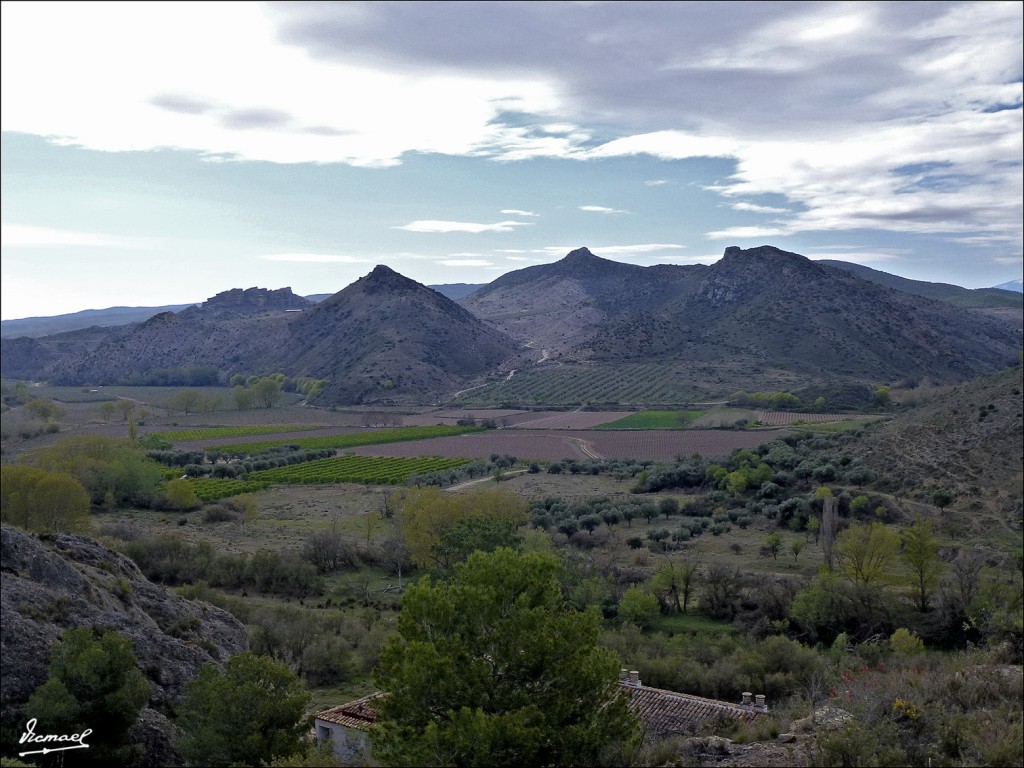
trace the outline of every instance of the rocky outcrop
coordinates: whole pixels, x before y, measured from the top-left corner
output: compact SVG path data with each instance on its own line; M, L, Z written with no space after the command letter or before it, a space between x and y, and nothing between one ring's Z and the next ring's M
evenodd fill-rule
M166 764L172 752L169 721L158 710L169 710L180 700L187 685L207 663L222 664L248 647L245 627L229 613L206 603L188 600L149 581L129 558L111 551L92 539L63 533L41 539L4 525L0 532L0 698L4 720L22 721L22 707L36 688L47 679L50 649L66 629L83 626L117 630L129 638L138 664L150 683L149 709L144 710L135 728L147 750L148 764Z
M221 292L212 297L202 304L202 310L246 312L276 310L303 309L313 306L313 302L292 292L290 287L274 290L254 287L247 289L233 289Z

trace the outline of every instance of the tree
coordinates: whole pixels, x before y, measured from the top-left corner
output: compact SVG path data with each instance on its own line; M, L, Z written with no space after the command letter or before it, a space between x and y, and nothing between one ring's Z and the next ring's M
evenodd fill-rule
M116 409L121 413L123 421L128 421L128 419L133 413L136 407L136 402L127 398L119 398L116 404Z
M840 573L856 586L870 587L886 583L891 576L891 566L900 546L900 538L883 523L873 522L870 526L855 524L838 534L834 551Z
M173 411L180 411L185 415L200 410L204 397L200 391L189 388L180 390L167 401L167 407Z
M435 549L437 560L449 567L466 560L474 551L492 552L499 548L520 549L521 539L517 532L517 526L515 520L486 516L469 518L460 522L443 534Z
M93 503L99 504L111 499L114 503L149 504L156 495L158 486L164 481L161 465L147 458L143 448L135 442L94 436L66 437L55 445L41 450L37 456L37 464L46 470L67 473L79 481L87 490Z
M81 483L65 473L51 472L33 467L18 465L3 465L0 470L0 520L36 533L73 532L85 533L92 528L89 495Z
M652 588L664 608L669 611L686 612L696 584L699 562L695 559L687 557L677 563L666 558L666 562L656 573L652 582Z
M702 580L701 606L704 611L714 618L723 618L732 619L735 614L742 587L742 578L738 568L731 568L721 563L714 563L708 569Z
M247 651L231 658L223 672L208 664L187 687L183 701L179 707L177 723L183 733L177 745L185 759L193 764L224 766L235 764L266 765L278 758L285 758L302 751L307 724L303 716L310 697L299 681L284 663Z
M930 595L939 581L943 564L939 556L939 543L934 534L931 520L918 515L913 525L904 534L902 558L911 572L911 583L916 592L918 609L922 612L928 611Z
M630 585L619 602L618 609L619 617L625 621L633 623L643 628L648 628L659 613L659 606L657 598L653 595L645 592L635 585Z
M45 421L63 417L66 413L64 408L49 398L36 398L25 403L24 407L25 411L35 418Z
M251 387L254 403L266 408L270 408L278 404L282 398L282 386L281 381L274 377L270 376L261 379Z
M114 416L117 409L116 404L108 401L101 404L99 409L101 418L108 423Z
M443 536L462 522L472 518L484 517L511 522L516 527L527 519L527 503L524 498L504 488L495 487L469 494L452 494L435 487L405 489L395 496L395 505L400 528L413 561L417 566L427 568L449 568L453 563L446 550L438 548Z
M939 488L932 493L932 500L933 504L942 510L952 502L953 496L949 490L945 488Z
M137 665L129 639L112 629L99 634L92 628L80 627L66 631L51 651L48 680L30 696L27 709L49 733L81 733L88 728L93 729L87 740L90 748L75 756L76 761L104 766L130 764L142 749L127 743L127 733L150 696L149 684Z
M765 540L765 547L772 556L775 561L782 547L782 538L780 533L776 531L768 535Z
M453 580L435 584L427 576L405 594L396 632L386 643L373 679L387 695L380 700L373 749L384 765L594 765L607 747L632 739L637 727L616 679L619 663L614 653L596 646L601 623L596 611L578 612L568 606L559 589L561 566L555 554L538 552L521 554L503 548L491 553L476 553L456 567Z
M875 389L874 398L875 405L884 408L889 406L891 402L891 391L889 387L882 384Z
M234 405L237 410L247 410L253 407L254 396L252 390L240 385L235 385L232 389L232 400Z
M200 503L192 484L188 479L180 478L167 481L164 491L164 497L168 507L175 510L191 510L196 508Z
M659 502L658 507L660 512L664 515L666 519L679 513L679 503L675 498L669 497L663 497Z
M794 557L795 562L798 562L798 558L804 547L804 541L798 538L793 540L790 544L790 550Z
M815 496L822 501L822 515L819 535L823 553L824 561L826 568L831 571L833 567L834 546L837 534L838 524L838 503L831 490L825 487L819 487L816 492Z

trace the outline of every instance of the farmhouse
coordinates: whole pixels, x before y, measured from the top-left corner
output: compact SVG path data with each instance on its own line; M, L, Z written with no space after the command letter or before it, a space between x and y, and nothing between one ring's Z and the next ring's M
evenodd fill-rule
M630 706L639 718L645 737L663 738L668 736L693 734L702 722L710 720L729 720L750 721L769 712L763 695L754 696L744 692L742 702L738 704L708 699L642 685L637 671L621 670L618 684L630 694ZM376 692L362 698L317 714L315 720L315 734L318 741L331 741L335 755L345 762L368 750L371 729L376 718L373 702L386 694Z

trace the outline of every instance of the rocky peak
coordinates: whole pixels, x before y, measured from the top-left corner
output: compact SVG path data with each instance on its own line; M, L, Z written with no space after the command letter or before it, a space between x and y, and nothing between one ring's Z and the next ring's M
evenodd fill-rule
M293 293L290 287L273 290L269 289L255 287L247 289L233 289L219 293L212 297L202 304L203 310L246 312L272 310L303 309L311 306L311 302L304 298Z
M400 274L386 265L377 265L370 273L357 281L354 285L368 292L404 290L418 290L424 288L421 284Z

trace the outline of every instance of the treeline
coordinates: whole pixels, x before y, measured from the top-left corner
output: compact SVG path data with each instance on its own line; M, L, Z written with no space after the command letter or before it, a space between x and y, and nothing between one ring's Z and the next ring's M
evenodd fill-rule
M166 535L122 542L118 542L119 549L134 561L150 580L170 586L193 584L202 581L212 586L244 591L251 590L263 593L303 598L323 592L323 582L314 565L296 553L262 550L252 553L218 554L208 542L190 544L178 538Z

